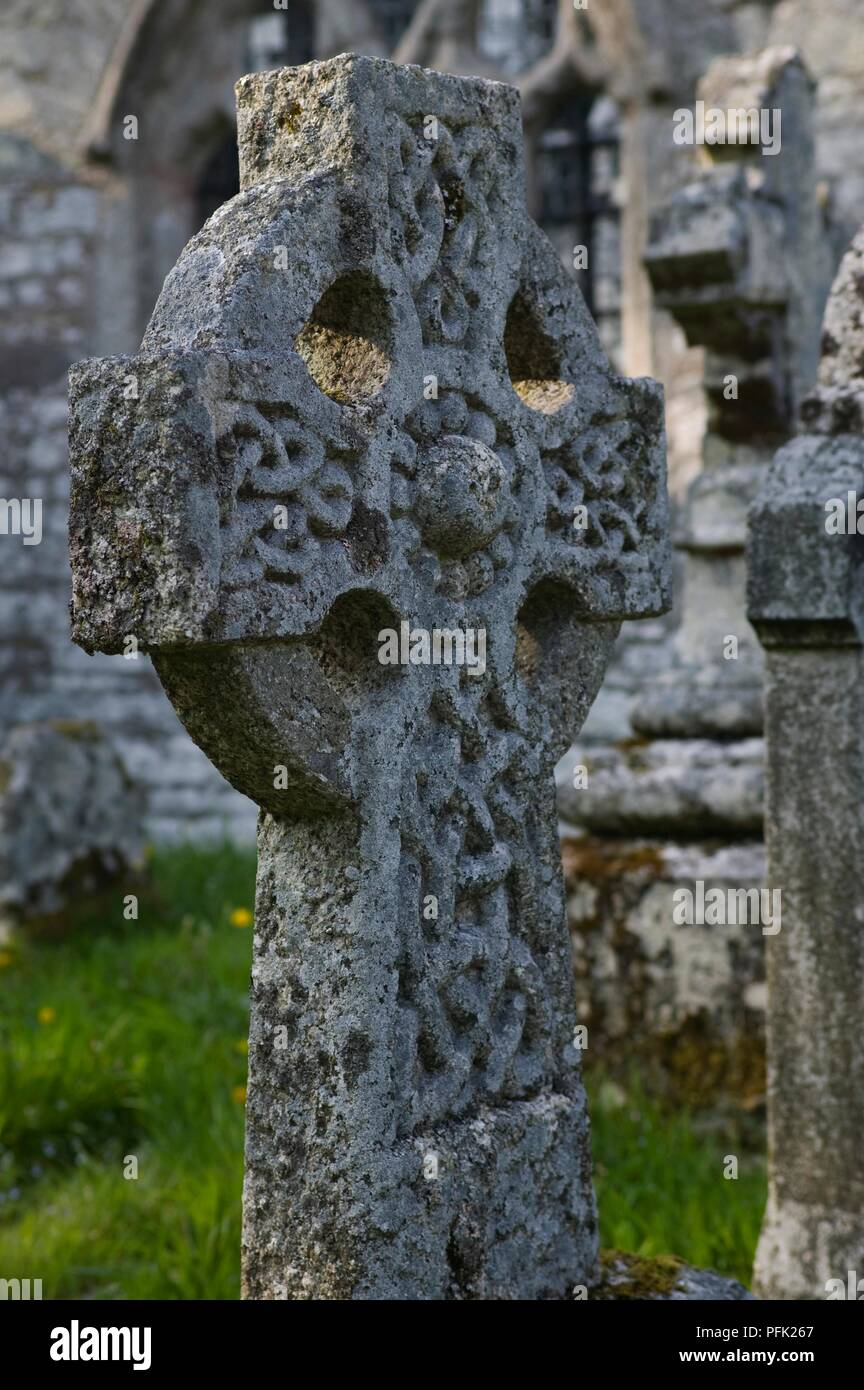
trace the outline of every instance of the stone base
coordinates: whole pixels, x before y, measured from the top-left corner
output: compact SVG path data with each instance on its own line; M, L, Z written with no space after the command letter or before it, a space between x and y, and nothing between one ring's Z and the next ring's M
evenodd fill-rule
M770 1194L754 1265L754 1285L760 1298L766 1299L814 1301L864 1297L864 1213L841 1210L833 1206L817 1206L787 1199L780 1201ZM860 1278L862 1282L860 1292L857 1287Z
M481 1110L475 1118L380 1148L350 1172L336 1162L318 1191L315 1172L281 1179L296 1188L289 1197L274 1200L274 1176L266 1166L266 1145L247 1144L247 1173L244 1197L244 1297L249 1299L454 1300L559 1300L597 1280L597 1228L584 1100L545 1094L535 1099Z

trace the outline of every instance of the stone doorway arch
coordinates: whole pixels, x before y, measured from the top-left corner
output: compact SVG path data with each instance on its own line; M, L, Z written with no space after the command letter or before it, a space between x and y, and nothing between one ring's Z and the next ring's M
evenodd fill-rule
M237 192L228 153L235 144L234 82L255 66L279 66L308 61L317 49L317 32L325 7L310 0L292 0L289 9L278 11L264 0L142 0L132 9L103 75L85 140L87 160L103 167L106 175L105 232L98 271L97 349L132 350L137 346L164 279L189 237L218 204L217 195Z

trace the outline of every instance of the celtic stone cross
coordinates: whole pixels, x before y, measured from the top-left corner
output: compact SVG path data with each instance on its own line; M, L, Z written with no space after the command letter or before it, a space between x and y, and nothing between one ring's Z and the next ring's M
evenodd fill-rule
M659 613L667 603L668 557L661 390L652 382L622 380L603 358L592 321L551 246L525 213L519 95L510 87L345 55L327 62L244 78L237 86L242 189L190 242L165 284L138 357L81 363L72 374L74 637L86 650L118 651L129 633L146 649L187 729L227 778L260 805L244 1200L244 1292L249 1298L557 1298L595 1274L596 1234L586 1111L579 1071L553 795L553 767L596 695L621 619ZM407 625L429 637L408 661L381 661L382 637ZM458 662L460 633L486 640L485 669ZM423 661L438 633L450 633L450 660Z

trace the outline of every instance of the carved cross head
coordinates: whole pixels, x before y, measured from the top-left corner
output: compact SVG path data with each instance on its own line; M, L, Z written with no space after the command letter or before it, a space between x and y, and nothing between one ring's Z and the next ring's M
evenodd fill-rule
M244 78L237 88L243 192L215 215L187 247L164 287L138 357L81 363L72 373L73 637L88 650L118 651L130 633L152 653L192 732L235 785L276 813L309 794L345 794L351 720L342 687L389 684L402 705L408 683L427 692L443 681L459 689L455 667L380 667L377 633L388 628L486 630L487 671L475 687L510 689L522 652L523 677L547 706L563 698L571 735L585 672L557 667L545 683L539 669L571 628L659 612L666 600L667 564L661 393L653 383L625 381L610 369L583 304L552 248L525 213L519 96L507 86L395 68L377 59L347 58ZM213 695L196 687L203 653L227 668ZM273 766L289 760L293 774L281 792L273 789Z

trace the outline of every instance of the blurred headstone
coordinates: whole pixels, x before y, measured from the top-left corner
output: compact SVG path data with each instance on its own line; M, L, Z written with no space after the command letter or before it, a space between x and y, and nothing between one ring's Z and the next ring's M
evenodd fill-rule
M816 371L821 318L830 282L831 260L817 189L813 124L814 85L797 51L786 48L715 60L698 86L699 101L734 126L726 112L753 111L760 119L746 129L719 127L736 142L706 144L698 151L705 171L681 188L654 218L645 259L657 307L674 316L692 346L704 347L708 426L702 447L702 468L689 488L675 534L683 562L679 626L669 640L660 676L645 682L631 712L632 738L574 753L561 780L561 815L586 833L565 845L574 873L571 915L582 999L590 1000L590 1022L609 1050L626 1060L636 1038L689 1099L731 1095L749 1105L764 1095L764 951L759 922L675 925L675 893L705 884L728 894L759 892L764 876L761 650L745 616L746 511L778 447L794 432L798 409ZM573 764L587 768L583 786L572 778Z
M89 913L104 911L107 894L113 894L116 919L121 921L124 891L133 891L143 865L143 836L140 811L141 801L112 742L90 721L70 720L19 725L10 730L0 746L0 936L7 936L17 927L63 930Z

